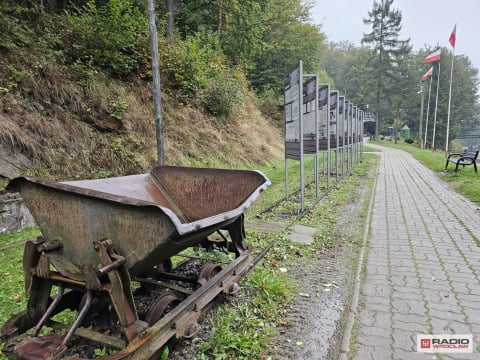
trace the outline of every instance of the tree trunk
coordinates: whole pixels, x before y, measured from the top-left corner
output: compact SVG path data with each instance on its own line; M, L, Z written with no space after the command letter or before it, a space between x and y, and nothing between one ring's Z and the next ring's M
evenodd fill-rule
M167 27L166 32L167 30L167 36L169 45L173 45L174 43L174 7L173 0L166 0L166 5L168 17L167 22Z

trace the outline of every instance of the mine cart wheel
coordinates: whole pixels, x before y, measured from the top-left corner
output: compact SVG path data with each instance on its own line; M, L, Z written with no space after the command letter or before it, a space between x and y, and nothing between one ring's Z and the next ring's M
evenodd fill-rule
M151 326L163 317L163 315L167 313L182 301L177 296L172 293L165 293L158 297L148 311L144 320Z
M198 277L197 284L201 285L202 286L212 278L220 272L222 271L222 267L216 264L212 261L208 261L202 268Z
M160 264L140 276L143 278L150 278L153 280L160 280L161 278L161 273L169 273L173 270L173 265L171 260L170 258L166 260L165 260ZM144 290L148 292L150 292L158 288L158 287L159 286L146 283L142 283L141 285Z
M218 232L219 236L215 237L208 237L203 240L199 245L207 251L213 251L215 248L226 249L228 248L229 243L226 237L219 231Z

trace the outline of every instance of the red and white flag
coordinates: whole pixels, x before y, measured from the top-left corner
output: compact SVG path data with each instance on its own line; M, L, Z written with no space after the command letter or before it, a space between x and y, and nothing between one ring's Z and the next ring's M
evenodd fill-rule
M449 38L449 42L453 48L455 48L456 36L456 23L451 33Z
M426 57L423 62L426 63L434 62L439 61L440 61L441 55L441 49L437 49L437 50L433 52Z
M422 81L424 81L430 76L432 76L433 72L433 67L431 67L422 77Z

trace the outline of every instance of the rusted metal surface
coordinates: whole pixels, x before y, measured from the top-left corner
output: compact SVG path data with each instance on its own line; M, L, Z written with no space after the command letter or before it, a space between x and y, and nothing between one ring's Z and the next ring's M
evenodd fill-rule
M40 360L65 358L70 339L77 335L122 347L118 353L104 358L110 360L127 358L138 359L150 358L171 336L191 336L199 330L197 322L203 308L221 292L234 293L239 278L251 264L250 249L245 242L244 212L255 198L269 185L269 181L260 173L252 171L164 167L155 168L147 174L116 178L57 183L35 178L19 178L10 183L9 187L20 192L41 230L42 236L26 243L23 262L27 294L29 298L27 309L6 322L0 330L1 340L10 339L3 350L9 359ZM217 231L221 237L215 244L222 244L237 256L224 270L213 262L204 265L196 282L186 277L167 273L172 269L170 258L189 246L202 245L207 249L212 246L208 236ZM38 336L42 327L52 323L51 317L67 308L79 311L73 325L65 326L66 335ZM144 292L149 286L162 287L163 296L154 292L157 301L147 300L148 308L141 304L142 312L137 313L131 278L141 281ZM82 329L82 322L101 324L111 322L110 308L116 325L113 331L126 340L113 341L113 334L105 335L93 329ZM186 288L158 280L160 278L187 281L193 288ZM57 296L51 300L50 295L53 286L57 286ZM23 334L29 329L34 329L30 338ZM220 231L228 231L229 239ZM76 354L70 359L81 359ZM102 313L107 315L107 320L101 317ZM171 292L176 290L178 297Z
M160 263L182 250L198 243L215 230L228 225L244 212L261 192L269 185L269 181L260 173L255 171L170 167L165 166L155 168L147 174L105 179L76 181L59 183L35 178L17 178L8 187L19 191L41 230L43 236L51 241L58 240L63 244L62 255L80 269L85 263L95 268L100 264L91 243L104 238L114 239L116 249L126 256L126 267L132 276L140 275L153 265ZM53 265L57 265L52 258Z
M148 312L146 316L145 321L150 325L152 325L158 321L166 312L169 306L176 305L180 303L181 301L178 297L171 293L165 293L158 298L151 307Z
M221 271L195 292L172 311L167 314L149 328L125 348L117 353L113 359L107 358L103 360L122 359L127 359L131 360L142 359L148 359L152 356L173 336L180 338L187 335L190 329L194 328L202 309L206 306L220 293L229 293L231 287L236 284L246 271L250 269L252 260L249 252L244 252Z

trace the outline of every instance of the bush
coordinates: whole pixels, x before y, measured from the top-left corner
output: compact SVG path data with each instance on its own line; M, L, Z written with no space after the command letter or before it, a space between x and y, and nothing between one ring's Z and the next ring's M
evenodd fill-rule
M233 106L240 104L243 100L243 89L246 88L243 72L236 72L229 69L226 64L226 58L218 47L216 34L209 32L201 32L193 36L188 37L184 40L177 39L173 45L167 45L165 38L159 47L160 53L160 67L163 75L168 78L169 87L178 91L177 96L188 98L197 97L201 102L207 111L214 115L221 116L228 115Z
M137 67L143 59L142 54L148 50L148 26L146 18L135 5L135 0L109 0L102 6L97 7L95 0L91 0L81 9L77 9L76 13L68 12L68 17L73 29L66 36L65 44L69 44L67 55L73 63L79 60L88 65L98 66L114 76L123 76L128 74Z
M171 86L180 91L181 95L190 96L196 94L196 92L208 86L210 80L225 69L225 59L221 52L217 50L216 41L213 35L200 33L194 36L190 36L183 40L176 39L174 45L168 46L165 39L161 39L162 43L159 44L160 66L163 75L167 76Z
M283 103L284 99L274 89L269 89L260 94L257 104L262 114L266 117L273 120L273 122L278 128L283 129L284 125L284 110Z
M24 26L19 19L27 16L28 9L18 6L11 6L7 1L0 1L0 6L2 9L2 19L0 22L0 49L4 51L14 51L20 47L29 46L31 43L31 30Z
M410 138L409 139L405 139L405 142L409 144L413 144L414 140Z
M209 84L202 93L202 101L207 110L213 114L213 115L224 116L228 115L230 111L233 107L242 103L243 99L243 95L239 81L231 75L227 74L220 74L219 76L211 80Z

